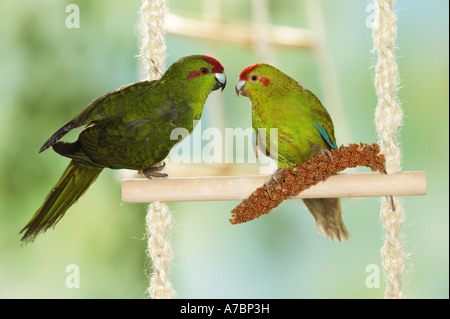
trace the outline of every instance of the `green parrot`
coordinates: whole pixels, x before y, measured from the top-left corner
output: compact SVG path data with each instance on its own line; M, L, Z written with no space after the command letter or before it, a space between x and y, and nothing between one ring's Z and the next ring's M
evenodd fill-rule
M279 169L266 181L266 188L272 179L276 181L278 176L284 169L290 168L296 164L304 162L319 154L331 157L330 148L337 148L334 133L334 127L330 115L315 95L286 74L271 65L261 63L249 66L242 71L236 84L236 93L248 97L252 103L252 125L255 130L262 129L267 134L258 134L256 152L258 148L264 153L277 160ZM328 238L340 241L349 238L349 234L343 222L340 202L340 198L323 198L321 199L303 199L303 200L319 228ZM270 145L270 128L277 128L278 140Z
M172 147L183 139L174 140L170 138L171 131L176 128L186 128L190 133L201 116L207 96L213 91L226 86L226 78L223 66L214 58L202 55L194 55L181 58L173 63L159 80L138 82L121 87L102 96L88 105L59 129L44 143L39 152L43 152L51 146L58 154L71 158L71 161L59 180L35 214L21 231L24 235L22 241L28 242L34 240L36 236L58 222L70 206L76 202L90 187L104 168L141 170L146 177L159 176L168 176L159 172L164 165L157 165L165 159ZM79 126L86 126L75 142L70 143L59 141L66 133Z

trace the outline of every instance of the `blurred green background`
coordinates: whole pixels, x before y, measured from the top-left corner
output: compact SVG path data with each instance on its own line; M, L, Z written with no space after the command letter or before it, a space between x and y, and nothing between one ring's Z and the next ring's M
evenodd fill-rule
M48 151L38 155L39 148L50 135L90 101L119 86L140 80L138 53L139 49L137 26L140 1L66 1L0 0L0 298L143 298L148 284L146 273L150 263L146 257L145 222L146 204L121 204L121 172L105 170L90 191L72 208L54 230L49 230L32 244L21 247L19 231L35 212L70 160ZM379 216L380 198L342 199L345 222L352 239L343 243L327 242L317 231L311 217L299 199L285 202L269 214L246 224L232 226L228 221L231 211L239 202L169 203L173 218L170 239L174 255L170 276L178 298L383 298L385 283L382 273L379 288L366 288L366 266L374 264L381 268L380 250L383 244L383 228ZM404 112L404 119L400 134L404 171L427 171L427 196L404 197L403 202L407 218L403 227L404 247L408 257L404 277L404 294L410 298L449 298L449 189L448 170L449 2L445 0L404 0L395 3L398 19L397 58L401 78L399 96ZM324 102L335 122L338 144L378 141L373 115L377 101L373 84L376 57L372 50L371 29L365 25L372 12L368 9L369 1L345 0L322 0L321 4L326 28L326 47L335 68L339 101ZM167 66L180 57L191 54L207 54L218 58L225 67L228 78L228 88L222 93L224 104L208 102L202 120L203 130L217 122L217 114L223 114L226 127L251 127L249 99L236 97L233 86L241 69L262 59L251 48L219 42L213 44L167 34ZM281 48L274 50L272 63L296 79L323 100L325 95L317 61L309 51ZM286 0L270 0L270 23L298 27L308 26L302 1ZM251 22L251 0L222 1L222 19ZM202 1L166 0L169 12L191 17L202 18ZM66 29L66 5L76 3L80 9L80 28ZM80 270L80 288L66 288L66 266L77 264ZM64 139L74 140L78 131Z

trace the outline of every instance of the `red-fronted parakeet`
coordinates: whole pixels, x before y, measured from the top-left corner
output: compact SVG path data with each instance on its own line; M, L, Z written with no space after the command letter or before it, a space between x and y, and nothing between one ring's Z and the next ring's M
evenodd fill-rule
M104 168L142 170L147 177L165 175L157 172L161 167L156 165L164 160L173 146L182 139L174 140L170 138L171 131L176 128L186 128L190 133L201 116L206 99L213 90L225 87L226 77L222 65L214 58L201 55L194 55L181 58L171 65L159 80L138 82L118 88L93 101L65 124L46 141L39 152L51 147L58 153L72 160L57 183L50 192L42 205L20 233L25 232L21 241L33 241L37 235L54 225L62 218L67 209L79 199L93 183ZM58 141L67 133L73 129L82 126L86 126L75 142L70 143Z
M293 79L281 71L270 65L261 63L249 66L242 71L236 84L236 92L249 98L252 103L252 124L254 129L264 129L266 133L265 137L258 136L256 142L259 149L278 161L279 170L271 178L276 180L280 170L289 168L296 164L305 162L320 153L326 156L331 156L330 149L336 147L333 123L329 114L316 96ZM339 240L347 239L349 235L342 220L341 204L339 198L325 198L321 199L303 199L318 226L328 238ZM277 145L270 146L270 128L276 128L278 136ZM277 148L277 154L272 153Z

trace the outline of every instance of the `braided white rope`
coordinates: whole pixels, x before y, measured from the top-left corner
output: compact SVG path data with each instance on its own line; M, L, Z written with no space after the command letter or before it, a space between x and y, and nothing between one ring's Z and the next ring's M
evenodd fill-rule
M160 202L153 202L149 207L146 218L146 224L148 240L147 254L152 260L153 271L150 281L150 286L147 291L150 297L154 299L167 298L173 298L174 291L168 277L168 272L172 256L172 252L168 238L168 234L171 222L171 214L166 203ZM166 9L164 0L144 0L141 8L141 12L143 24L143 31L140 56L146 68L148 80L153 80L158 79L164 74L166 45L164 39L164 35L163 28Z
M164 33L163 31L166 9L164 0L144 0L141 9L141 14L143 22L143 33L141 41L141 49L140 56L146 68L148 80L153 80L158 79L163 75L165 67L165 63L166 45L164 39Z
M375 114L375 119L377 131L380 138L381 152L386 156L386 169L389 174L399 171L401 163L401 154L396 137L398 128L401 124L403 113L396 96L398 80L398 70L394 53L397 29L396 16L393 10L393 0L375 0L378 9L373 28L373 40L375 49L378 54L378 61L376 67L375 85L377 92L378 102ZM397 196L393 198L395 211L388 197L383 197L380 213L386 233L384 245L381 250L382 262L387 279L387 286L385 292L385 298L404 298L402 290L402 279L405 262L405 256L402 245L401 230L405 217L402 205Z
M154 202L149 205L148 212L146 218L146 223L148 238L148 244L147 253L153 263L153 273L150 280L150 286L147 291L152 299L168 299L173 298L174 292L172 285L168 277L168 272L171 260L172 260L172 252L168 238L168 234L171 223L171 214L166 203L162 202Z

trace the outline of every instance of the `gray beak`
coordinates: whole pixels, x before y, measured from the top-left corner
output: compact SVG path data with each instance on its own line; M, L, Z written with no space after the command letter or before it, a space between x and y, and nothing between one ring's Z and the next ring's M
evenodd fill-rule
M223 71L220 73L216 73L215 76L216 82L213 88L213 90L217 90L217 89L221 88L222 92L223 91L226 85L226 76L224 72Z
M245 81L239 79L236 84L235 88L237 96L239 97L239 93L240 94L244 96L246 96L244 89L244 87Z

